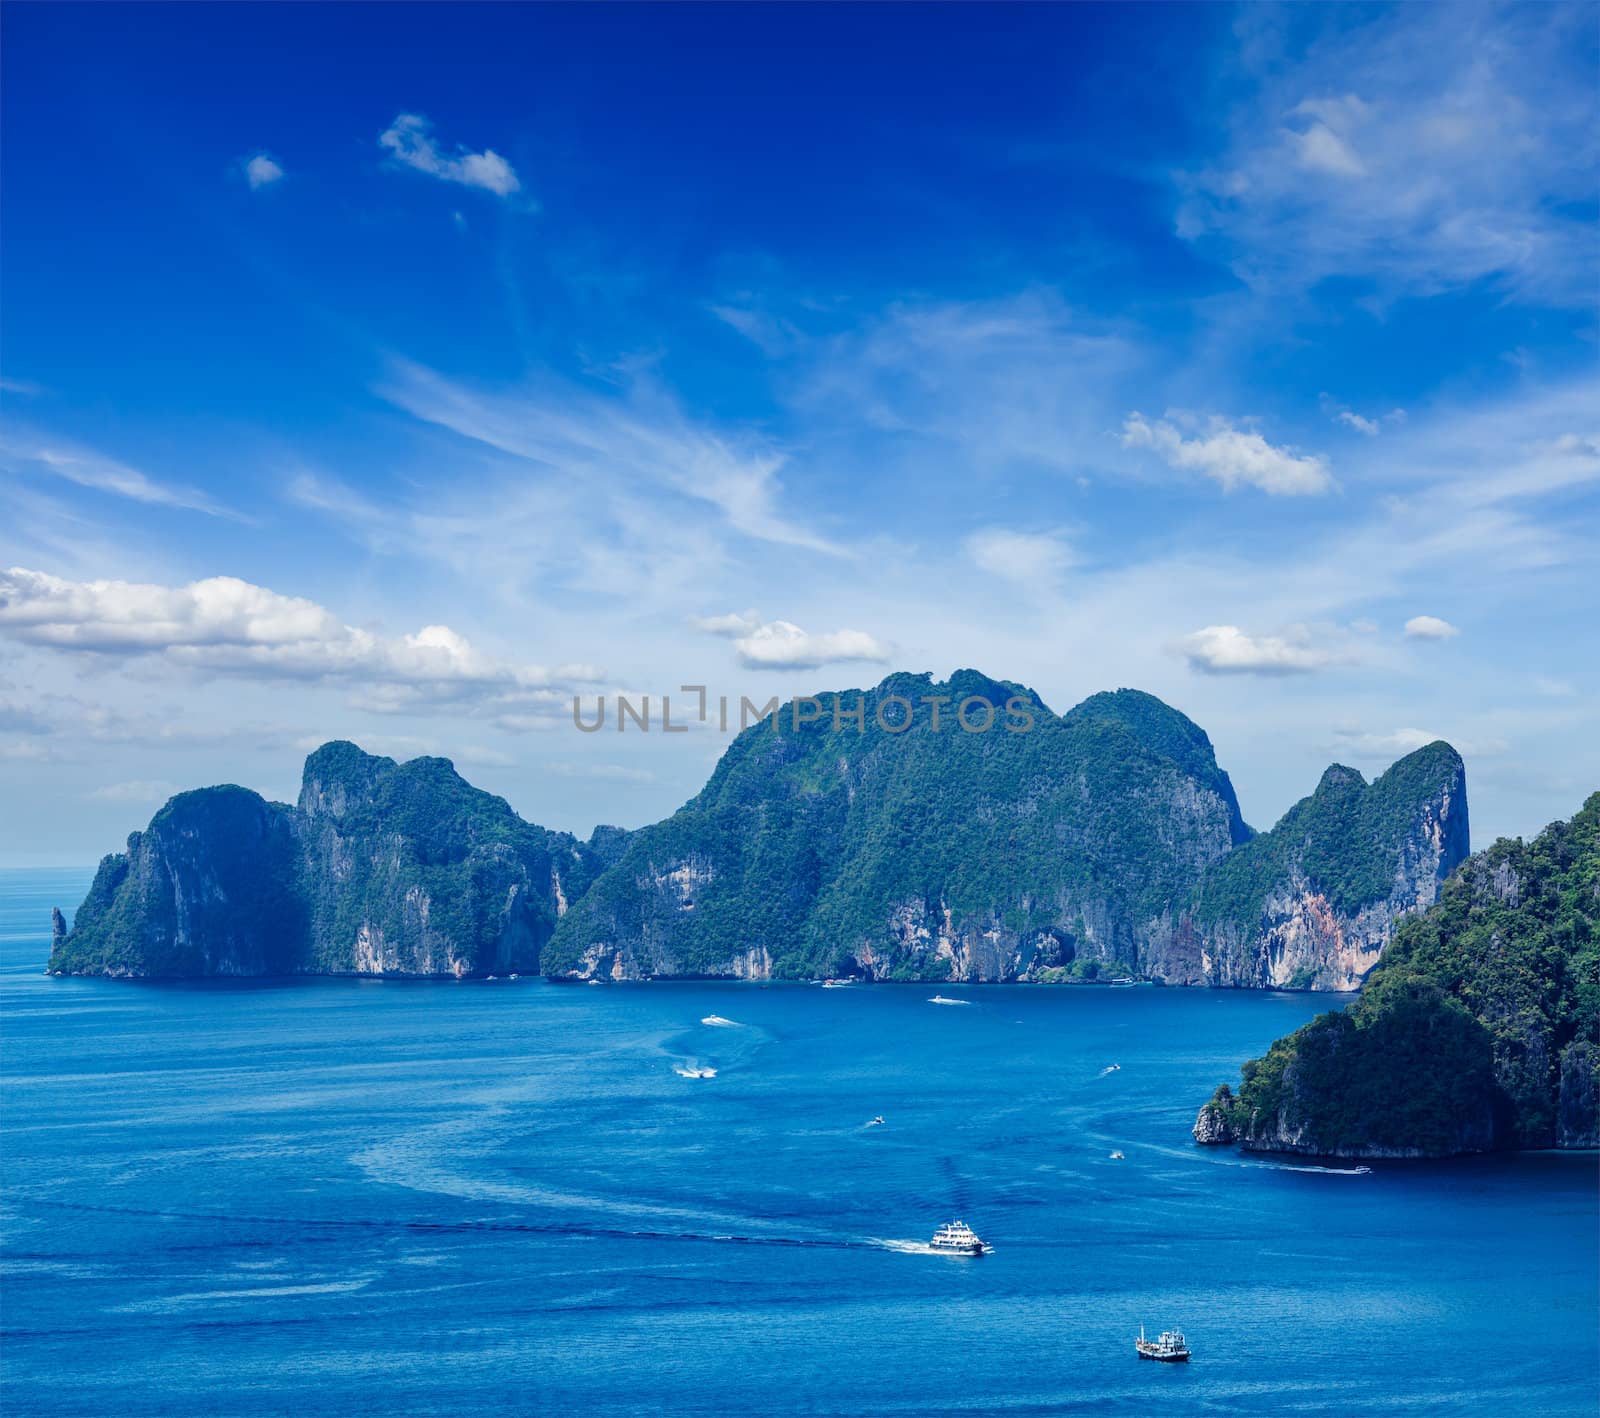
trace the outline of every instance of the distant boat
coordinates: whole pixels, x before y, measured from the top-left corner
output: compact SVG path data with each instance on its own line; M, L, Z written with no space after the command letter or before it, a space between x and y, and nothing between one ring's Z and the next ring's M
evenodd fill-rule
M931 1250L976 1256L982 1256L988 1248L963 1221L957 1220L940 1227L929 1242Z
M870 1120L867 1126L879 1126L884 1125L885 1121L882 1115L877 1115Z
M1131 977L1117 977L1112 979L1110 983L1112 987L1133 987L1137 982Z
M1136 1349L1140 1358L1166 1362L1187 1362L1192 1355L1180 1330L1163 1331L1156 1341L1146 1339L1143 1325L1140 1334L1136 1342Z
M830 978L823 979L822 984L822 988L841 988L853 985L856 981L847 978L843 979L834 978Z
M1110 1160L1125 1160L1125 1155L1121 1150L1116 1150L1110 1153Z
M939 995L930 998L928 1002L938 1005L951 1006L962 1006L967 1005L971 1002L963 999L946 997Z
M717 1069L713 1067L692 1065L690 1066L675 1066L675 1071L680 1077L695 1079L710 1079L716 1077Z

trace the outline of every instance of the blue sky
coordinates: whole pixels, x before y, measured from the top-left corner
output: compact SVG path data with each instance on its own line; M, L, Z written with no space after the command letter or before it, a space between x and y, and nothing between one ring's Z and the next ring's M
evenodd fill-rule
M0 17L0 379L0 799L0 863L84 862L117 845L173 788L229 779L292 798L306 748L335 735L399 756L440 752L537 821L574 830L660 818L699 788L725 738L575 733L572 694L671 693L683 682L758 699L969 665L1035 686L1058 710L1103 687L1148 688L1206 727L1253 823L1266 827L1336 759L1373 774L1429 737L1448 737L1467 757L1475 841L1535 830L1600 786L1600 436L1595 380L1597 54L1593 7L333 7L8 6Z

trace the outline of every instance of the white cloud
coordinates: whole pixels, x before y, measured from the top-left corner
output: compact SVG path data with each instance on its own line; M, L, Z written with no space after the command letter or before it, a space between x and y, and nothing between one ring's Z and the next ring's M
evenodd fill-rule
M158 482L140 471L97 452L57 439L19 429L13 434L0 436L0 464L14 470L21 468L142 503L195 511L240 521L250 520L218 503L199 490Z
M1552 677L1536 676L1532 682L1534 688L1540 695L1550 698L1570 698L1576 694L1576 687L1568 681Z
M839 555L841 548L781 514L779 473L788 455L763 441L734 439L688 421L673 402L648 387L636 387L626 396L601 396L575 387L541 387L504 395L477 393L413 363L397 361L379 393L416 417L527 461L567 484L632 494L641 486L662 489L717 508L731 527L751 538Z
M1308 632L1297 627L1280 635L1251 635L1233 625L1212 625L1185 636L1174 647L1195 670L1214 675L1247 674L1265 676L1281 676L1315 671L1335 663L1337 658L1332 652L1312 646Z
M266 153L256 153L244 163L244 173L249 186L254 191L274 184L282 180L285 175L283 167Z
M693 621L695 627L707 633L734 638L745 636L757 629L761 623L760 615L754 608L743 612L707 617L696 617Z
M1180 177L1179 236L1214 251L1257 291L1306 290L1333 276L1370 281L1380 298L1454 290L1486 279L1522 298L1550 304L1592 305L1595 266L1591 209L1600 111L1592 70L1593 11L1583 4L1477 5L1467 12L1413 4L1367 14L1358 22L1285 26L1281 11L1262 5L1241 11L1228 88L1242 97L1222 117L1230 139L1209 168Z
M849 629L817 634L808 633L795 624L780 620L760 625L734 642L740 662L747 668L763 670L814 669L825 663L853 661L886 662L890 654L888 647L874 637L862 631Z
M482 189L503 197L519 192L521 184L511 164L491 149L476 154L458 146L453 154L445 153L434 138L430 121L419 115L401 113L379 137L379 144L390 152L397 162L445 181Z
M52 650L113 657L156 657L177 668L257 679L342 682L357 689L360 706L380 712L423 711L468 703L475 712L502 713L514 708L553 713L569 703L563 686L599 681L600 670L577 664L552 669L494 661L446 625L429 625L412 634L390 639L343 623L323 606L230 577L217 577L177 586L109 581L76 582L16 567L0 573L0 635Z
M1193 436L1187 438L1171 418L1152 421L1135 411L1125 419L1121 441L1124 447L1154 450L1171 466L1188 471L1200 471L1229 490L1241 484L1254 486L1272 495L1314 495L1326 492L1335 486L1324 459L1270 444L1258 432L1233 426L1215 415Z
M1369 437L1377 437L1386 426L1403 424L1407 417L1405 409L1395 408L1384 414L1372 417L1361 415L1338 402L1325 393L1320 396L1320 405L1329 418Z
M1405 624L1405 633L1410 639L1443 640L1454 637L1459 634L1458 628L1443 619L1428 615L1420 615L1411 618Z
M1074 562L1071 548L1060 534L1053 532L1021 532L993 526L973 532L964 539L963 548L969 560L981 570L991 575L1023 587L1048 589L1058 584L1062 575Z
M33 381L8 377L0 377L0 391L28 397L37 397L45 392L44 387Z
M87 794L89 798L102 801L134 803L139 804L164 802L181 790L178 786L164 780L129 780L105 785L94 789Z

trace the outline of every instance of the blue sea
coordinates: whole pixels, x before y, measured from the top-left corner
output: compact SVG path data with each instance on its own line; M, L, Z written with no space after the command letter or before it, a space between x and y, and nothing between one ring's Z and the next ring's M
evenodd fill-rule
M456 984L351 981L178 986L45 978L49 906L81 900L88 872L0 872L0 990L3 994L3 1410L9 1414L355 1415L1594 1414L1600 1381L1596 1157L1551 1155L1324 1170L1194 1147L1188 1134L1197 1106L1239 1063L1331 1002L1324 996L1154 989L666 984L577 988L529 980ZM1131 1342L1140 1328L1182 1327L1195 1353L1187 1367L1138 1362ZM934 1228L959 1216L994 1248L979 1261L927 1252Z

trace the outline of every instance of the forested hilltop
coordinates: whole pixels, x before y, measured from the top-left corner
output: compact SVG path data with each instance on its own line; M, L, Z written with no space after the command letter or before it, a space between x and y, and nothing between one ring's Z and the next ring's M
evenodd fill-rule
M337 742L311 755L297 805L274 804L235 786L180 794L102 868L69 933L57 935L52 970L147 976L355 973L464 976L518 971L581 978L639 979L668 976L1069 981L1128 974L1170 983L1348 989L1358 984L1403 916L1426 907L1468 847L1465 775L1458 755L1441 742L1409 755L1372 783L1338 764L1270 833L1252 833L1206 733L1175 709L1137 690L1100 694L1057 716L1029 689L966 670L943 682L904 673L838 699L864 716L796 723L788 707L733 739L704 789L671 818L633 833L603 827L587 843L525 822L502 800L468 785L440 758L398 764ZM955 719L962 703L972 724L994 711L988 732L966 732Z
M1237 1094L1224 1084L1202 1110L1194 1131L1200 1142L1239 1143L1246 1148L1352 1157L1441 1156L1498 1149L1597 1146L1600 1070L1600 797L1597 792L1569 822L1553 824L1530 843L1503 839L1471 858L1447 881L1434 907L1402 923L1357 1000L1347 1010L1323 1015L1272 1046L1265 1058L1246 1062Z

